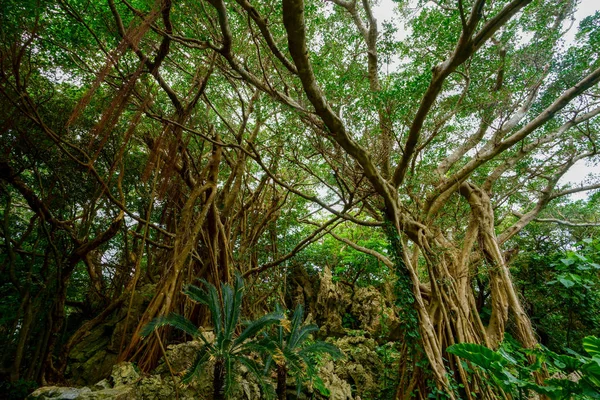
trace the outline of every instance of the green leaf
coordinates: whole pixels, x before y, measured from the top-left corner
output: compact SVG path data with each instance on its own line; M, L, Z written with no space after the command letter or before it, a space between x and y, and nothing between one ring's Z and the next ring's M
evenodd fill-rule
M194 377L199 375L202 371L206 363L210 359L210 354L209 349L212 347L209 345L204 345L197 353L195 359L192 365L186 372L182 378L182 383L186 384L191 382Z
M235 340L233 343L233 348L236 348L240 345L246 340L253 337L266 327L279 321L283 318L283 314L275 312L266 315L256 320L251 322L244 330Z
M577 358L565 355L560 355L556 354L558 355L553 356L555 365L564 370L569 371L574 371L580 369L583 363ZM558 362L561 366L556 363Z
M317 376L317 377L314 378L313 383L315 390L316 390L322 395L328 397L331 395L330 391L325 385L321 378Z
M558 280L564 287L569 288L575 285L575 283L571 280L567 279L563 277L559 277Z
M600 356L593 356L592 359L582 366L581 370L584 372L584 377L591 383L596 386L596 388L600 389Z
M198 333L198 328L190 321L186 318L180 315L175 313L170 314L162 317L158 317L154 319L145 326L143 328L140 332L140 336L145 337L149 336L154 330L158 328L163 326L168 325L172 326L188 334L193 337L196 337Z
M583 347L585 351L593 357L596 356L600 356L600 338L598 338L594 336L588 336L583 339Z
M506 366L509 362L506 358L484 346L478 344L466 343L458 343L447 348L447 352L463 358L487 370L496 370L500 367Z

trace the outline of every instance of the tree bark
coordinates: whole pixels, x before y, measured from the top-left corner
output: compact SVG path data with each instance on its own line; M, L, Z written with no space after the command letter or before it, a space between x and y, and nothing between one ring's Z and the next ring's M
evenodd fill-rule
M287 400L287 370L285 365L277 365L277 384L276 391L278 400Z

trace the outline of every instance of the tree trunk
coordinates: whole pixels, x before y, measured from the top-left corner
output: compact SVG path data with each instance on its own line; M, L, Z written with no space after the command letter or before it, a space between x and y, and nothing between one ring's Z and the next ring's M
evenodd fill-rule
M21 363L22 361L31 325L33 316L31 298L28 291L27 291L21 303L21 307L23 310L21 321L21 327L19 330L19 336L16 349L10 378L11 382L15 382L19 380L20 376Z
M277 370L277 386L276 391L278 400L287 400L287 370L285 365L278 365Z
M223 360L217 360L214 367L213 390L213 396L214 400L224 400L225 398L224 388L225 376L225 368Z
M473 399L472 393L479 399L493 399L498 397L478 372L467 374L462 367L461 360L446 353L445 349L456 343L476 343L495 348L502 342L510 314L513 318L517 337L525 348L532 348L537 342L530 322L520 303L494 231L494 215L490 200L486 193L470 184L462 184L461 193L467 200L471 208L471 221L463 239L459 241L449 241L441 235L434 235L424 226L414 233L397 221L394 227L388 227L387 234L394 247L397 280L405 286L397 295L405 297L407 288L412 289L413 300L400 300L405 309L411 305L415 313L403 318L408 321L417 320L418 329L406 325L407 332L418 330L420 338L413 344L422 349L429 362L428 368L413 368L411 382L434 380L438 391L445 392L450 399L460 398ZM492 313L489 324L485 327L477 310L477 301L473 288L473 265L485 264L490 284L490 302ZM452 370L455 381L464 385L464 390L456 391L448 378ZM423 283L419 280L425 266L428 280L425 286L428 293L423 292ZM415 244L412 248L398 238L408 236ZM415 386L428 390L422 383ZM431 376L414 376L426 373ZM477 243L479 252L475 252ZM412 354L419 354L413 350Z

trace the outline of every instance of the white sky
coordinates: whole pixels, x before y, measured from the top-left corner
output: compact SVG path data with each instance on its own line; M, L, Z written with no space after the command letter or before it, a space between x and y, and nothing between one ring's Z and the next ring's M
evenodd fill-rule
M570 183L575 185L583 183L592 173L600 174L600 165L587 164L583 160L574 165L563 177L558 184L565 184ZM573 43L579 22L586 17L591 15L600 10L600 0L582 0L579 5L575 14L575 20L571 29L564 37L566 44ZM392 0L381 0L380 4L374 8L374 13L380 27L384 21L390 21L394 18L396 5ZM571 199L583 199L587 197L587 192L582 192L575 195L571 195ZM406 36L407 32L398 32L398 39L402 39L403 36Z

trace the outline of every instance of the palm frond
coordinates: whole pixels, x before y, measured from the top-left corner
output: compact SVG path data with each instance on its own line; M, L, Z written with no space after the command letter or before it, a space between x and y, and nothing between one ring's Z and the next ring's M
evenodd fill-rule
M163 326L168 325L180 330L190 335L195 338L197 337L198 329L193 323L186 318L181 315L175 313L171 313L168 315L155 318L146 325L143 328L140 332L140 336L146 337L152 333L156 329Z
M273 359L271 355L267 353L267 355L265 359L264 358L264 363L263 374L266 375L269 373Z
M302 304L298 304L294 312L292 319L292 323L291 327L288 341L288 345L294 346L297 342L297 337L299 333L299 330L303 321L304 309Z
M229 284L222 285L223 301L223 310L225 323L224 326L224 335L227 337L231 337L234 333L236 327L239 322L242 309L242 302L244 285L243 280L240 274L236 273L233 290Z
M212 284L203 279L199 279L203 287L196 286L191 284L184 286L183 293L189 298L194 301L201 304L206 305L209 309L213 322L215 336L218 336L221 332L221 305L216 287Z
M197 353L194 361L192 365L186 372L182 378L182 383L187 384L196 376L200 375L199 374L210 357L209 348L210 350L210 345L204 345Z
M248 354L253 353L268 354L274 352L277 348L277 344L273 341L262 340L260 341L247 341L243 343L235 349L234 354Z
M222 334L222 309L220 300L217 288L212 284L204 280L201 280L207 289L208 295L208 307L209 307L213 323L215 334L218 342Z
M307 363L305 359L300 356L300 354L289 348L284 350L282 355L285 360L285 364L291 374L296 375L304 375L306 372L306 367Z
M281 348L284 344L284 331L286 323L286 322L289 323L285 314L285 311L282 306L278 303L276 303L275 308L275 312L281 313L284 317L279 324L276 329L276 338ZM289 326L288 329L289 331Z
M224 330L223 334L225 338L231 338L231 333L230 324L231 326L234 310L234 293L232 287L228 284L221 284L221 290L223 302L223 314L224 324L223 328Z
M247 357L238 357L237 360L238 362L246 367L252 375L254 375L261 390L262 394L261 398L268 399L272 397L274 391L270 383L266 378L266 374L267 368L263 371L259 363L252 359Z
M294 336L295 337L290 337L289 342L289 346L295 348L301 346L308 338L310 334L319 330L318 326L314 324L310 324L301 327Z
M280 313L275 312L265 315L254 321L250 322L248 326L244 330L234 341L233 346L235 348L242 344L246 340L253 337L266 327L281 320L284 316Z
M310 355L322 353L326 353L330 355L335 359L343 358L343 353L335 346L329 343L321 341L318 341L301 349L300 352L301 355Z
M187 297L193 301L204 305L208 305L208 295L207 291L203 288L190 284L184 286L182 291Z

